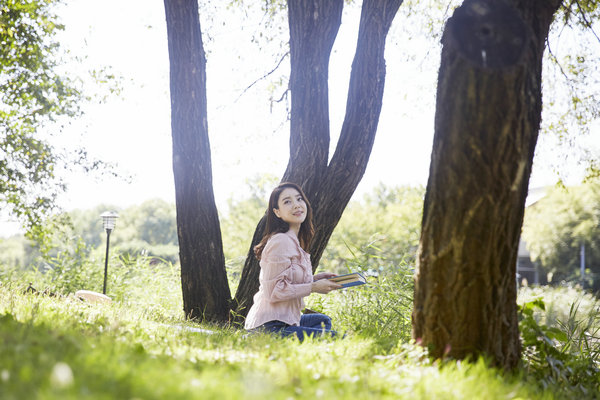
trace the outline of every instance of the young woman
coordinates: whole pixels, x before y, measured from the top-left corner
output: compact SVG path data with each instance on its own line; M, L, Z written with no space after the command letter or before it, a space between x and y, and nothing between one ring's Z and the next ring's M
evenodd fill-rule
M305 335L336 334L331 329L331 319L323 314L300 314L304 306L303 298L314 292L326 294L335 289L342 288L339 284L329 281L336 274L324 272L313 276L310 256L307 251L314 232L312 221L312 209L301 188L293 183L282 183L271 192L267 212L265 233L261 241L253 250L260 261L259 290L254 297L254 303L246 317L245 328L249 330L259 330L278 333L284 336L296 334L301 341Z

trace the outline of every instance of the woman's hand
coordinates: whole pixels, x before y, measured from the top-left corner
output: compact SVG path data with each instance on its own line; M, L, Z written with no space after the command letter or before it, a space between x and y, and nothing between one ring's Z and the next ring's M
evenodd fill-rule
M342 288L342 286L338 284L327 279L319 279L321 280L317 280L312 283L311 292L314 292L322 294L327 294L331 291L333 290Z
M313 277L313 281L315 281L323 279L328 279L337 276L336 274L328 272L320 272L322 273L315 274Z

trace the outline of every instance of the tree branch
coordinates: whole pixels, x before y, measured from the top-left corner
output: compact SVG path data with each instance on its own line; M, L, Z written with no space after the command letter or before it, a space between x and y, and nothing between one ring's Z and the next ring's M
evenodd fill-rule
M581 18L583 21L585 26L589 29L600 43L600 39L594 30L592 24L588 20L584 11L580 4L579 0L573 0L573 1L577 6L578 9L580 13Z
M242 93L236 98L234 102L236 102L250 89L260 81L265 79L275 72L279 67L285 58L289 55L289 51L282 56L277 64L273 69L254 81L242 91Z

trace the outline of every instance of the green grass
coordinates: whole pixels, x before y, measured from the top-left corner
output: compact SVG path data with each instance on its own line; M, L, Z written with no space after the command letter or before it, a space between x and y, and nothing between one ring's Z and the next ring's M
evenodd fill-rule
M316 398L363 399L367 398L396 399L557 399L552 388L544 389L534 381L518 374L506 376L488 367L481 361L472 364L459 362L431 363L420 349L402 340L384 352L379 340L350 333L345 339L322 339L299 342L293 338L280 339L265 335L247 335L242 331L203 326L215 334L196 333L185 328L197 326L172 316L166 319L162 313L147 313L139 303L115 302L109 305L94 305L82 302L70 295L54 297L36 294L24 294L21 289L0 287L0 399L263 399Z
M516 373L507 374L488 367L483 360L471 363L453 361L431 362L421 348L411 344L412 277L404 270L370 279L372 284L324 296L312 295L307 300L308 307L332 315L336 330L346 333L346 338L306 340L302 344L293 338L283 339L261 334L249 335L238 329L194 324L183 319L178 271L169 264L151 264L149 260L124 258L111 260L108 292L115 301L110 304L92 304L80 301L71 294L78 288L98 291L102 282L98 266L89 260L65 257L49 271L21 274L16 271L4 271L0 277L0 399L293 399L297 398L376 399L594 399L599 389L599 302L594 298L574 289L523 289L518 302L524 305L521 326L525 342L523 365ZM35 294L25 291L30 283L39 291ZM212 334L193 331L198 328L210 330Z

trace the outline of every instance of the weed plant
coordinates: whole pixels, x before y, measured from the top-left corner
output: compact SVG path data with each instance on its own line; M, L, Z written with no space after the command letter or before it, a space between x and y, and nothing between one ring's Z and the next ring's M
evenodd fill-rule
M550 290L538 288L521 290L520 299L522 303L519 307L521 336L523 345L523 358L525 371L544 388L552 388L566 398L574 396L586 398L598 398L600 391L600 302L591 295L572 288L559 288Z

